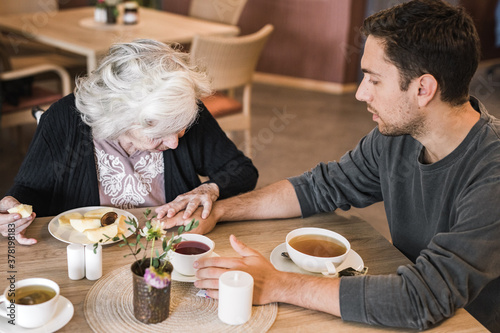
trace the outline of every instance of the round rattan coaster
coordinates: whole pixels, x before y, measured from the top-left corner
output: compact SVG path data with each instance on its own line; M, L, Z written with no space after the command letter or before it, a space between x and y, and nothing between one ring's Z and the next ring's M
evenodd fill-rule
M133 303L132 278L129 264L109 273L94 284L87 294L84 305L84 312L87 322L94 332L128 332L132 331L143 332L257 332L266 332L273 324L277 315L277 303L260 306L253 306L252 315L249 321L242 325L236 326L227 325L220 321L217 314L218 308L217 300L196 296L198 289L191 283L173 281L171 292L170 313L168 318L161 323L147 325L136 320L133 314Z

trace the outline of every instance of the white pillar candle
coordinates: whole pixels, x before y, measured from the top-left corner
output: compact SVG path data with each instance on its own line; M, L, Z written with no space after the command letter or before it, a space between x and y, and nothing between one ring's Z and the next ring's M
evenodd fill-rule
M253 288L254 282L251 275L242 271L229 271L222 274L219 279L219 290L218 313L219 319L223 322L230 325L238 325L243 324L250 319L252 310Z
M94 244L90 244L85 246L85 270L86 278L90 280L95 280L99 279L102 275L102 247L99 243L94 253Z
M68 275L71 280L77 280L81 279L85 277L85 259L84 246L80 244L71 244L67 246Z

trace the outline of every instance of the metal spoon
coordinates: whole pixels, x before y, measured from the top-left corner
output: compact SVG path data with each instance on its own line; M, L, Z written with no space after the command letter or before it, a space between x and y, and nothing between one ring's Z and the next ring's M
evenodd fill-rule
M118 217L118 214L115 212L108 212L103 215L100 220L101 226L105 226L110 225L114 223Z
M289 255L288 252L283 252L282 251L281 256L287 259L288 259L292 260L291 259Z

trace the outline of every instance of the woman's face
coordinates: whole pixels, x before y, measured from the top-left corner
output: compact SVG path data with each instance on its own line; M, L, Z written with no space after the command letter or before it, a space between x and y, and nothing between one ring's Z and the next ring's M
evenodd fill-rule
M141 129L133 129L124 134L120 136L118 140L123 149L130 155L136 151L162 152L168 149L177 149L179 139L184 136L186 129L174 134L170 134L163 137L157 138L151 138L146 136Z

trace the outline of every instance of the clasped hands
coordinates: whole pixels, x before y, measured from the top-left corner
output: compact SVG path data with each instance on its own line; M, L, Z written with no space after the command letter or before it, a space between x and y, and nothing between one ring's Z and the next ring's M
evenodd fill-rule
M215 225L216 221L214 217L210 215L212 211L213 204L219 196L219 187L214 183L205 183L190 191L178 196L171 202L157 208L155 211L157 215L156 219L164 222L164 227L168 229L173 227L187 224L193 218L200 220L200 225L193 231L200 234L205 234L212 230Z

